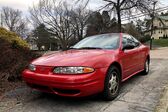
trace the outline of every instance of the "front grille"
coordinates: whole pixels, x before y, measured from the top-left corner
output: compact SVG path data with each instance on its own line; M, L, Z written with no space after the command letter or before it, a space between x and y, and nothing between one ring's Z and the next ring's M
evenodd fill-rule
M29 86L35 89L43 90L44 91L49 91L47 92L51 91L49 87L40 85L34 84L30 84L28 83Z
M45 86L34 84L27 83L27 85L31 87L32 88L44 91L51 92L56 92L62 94L66 94L73 95L81 93L80 92L80 90L74 90L68 89L64 89L52 88L52 89L47 86Z
M63 89L53 88L54 91L59 93L66 94L79 94L81 92L78 90L73 90Z
M51 73L52 67L42 66L36 66L36 71L34 72L41 74L49 74L50 71Z

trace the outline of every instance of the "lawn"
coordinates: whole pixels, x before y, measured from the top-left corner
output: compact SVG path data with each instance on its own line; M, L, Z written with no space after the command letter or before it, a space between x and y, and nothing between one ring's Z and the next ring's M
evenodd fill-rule
M157 40L153 40L153 45L156 45L162 47L168 47L168 39L159 39Z

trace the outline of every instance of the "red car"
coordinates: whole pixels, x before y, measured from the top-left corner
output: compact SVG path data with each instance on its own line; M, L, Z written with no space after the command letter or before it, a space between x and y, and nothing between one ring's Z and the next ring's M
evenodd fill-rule
M22 76L26 83L31 87L39 90L45 92L53 93L62 96L77 97L81 97L91 95L98 93L101 93L105 100L112 100L118 96L121 84L121 83L137 73L141 72L148 75L149 70L150 56L149 52L150 52L149 48L142 44L140 42L130 35L122 33L112 33L110 34L105 34L88 37L84 39L75 45L69 50L60 52L46 56L41 57L31 62L28 69L24 70Z

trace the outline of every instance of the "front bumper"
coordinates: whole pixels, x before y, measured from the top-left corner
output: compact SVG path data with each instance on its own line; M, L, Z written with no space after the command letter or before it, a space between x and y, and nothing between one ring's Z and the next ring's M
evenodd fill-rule
M24 80L28 85L29 86L35 89L45 92L53 93L61 96L78 97L88 96L94 94L98 93L103 91L104 85L104 81L107 68L99 68L101 69L96 69L95 72L89 74L71 75L62 75L50 73L48 74L42 74L31 72L31 71L26 69L26 70L23 71L22 76Z

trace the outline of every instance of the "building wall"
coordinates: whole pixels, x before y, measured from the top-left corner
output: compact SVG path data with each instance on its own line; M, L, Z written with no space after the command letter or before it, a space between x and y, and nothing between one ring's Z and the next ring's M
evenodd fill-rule
M164 30L160 29L158 29L154 31L152 37L152 38L157 39L158 39L164 36L164 35L168 35L168 29Z
M163 27L163 26L160 20L156 18L155 18L153 22L154 28L155 26L158 27Z
M154 30L153 32L153 34L151 38L153 38L153 39L159 39L160 37L163 37L164 35L167 35L168 36L168 29L163 29L164 25L166 26L168 26L168 21L167 20L162 20L162 22L157 18L154 19L153 25L154 25L154 27L156 27L157 29ZM150 31L145 33L146 35L151 35L151 32ZM164 22L162 23L162 22ZM164 25L163 24L164 23Z
M162 20L165 25L168 26L168 20Z

